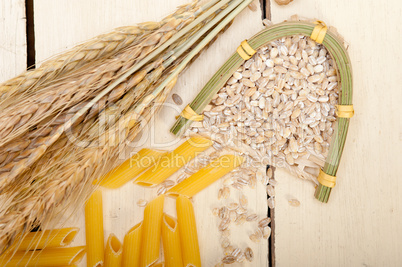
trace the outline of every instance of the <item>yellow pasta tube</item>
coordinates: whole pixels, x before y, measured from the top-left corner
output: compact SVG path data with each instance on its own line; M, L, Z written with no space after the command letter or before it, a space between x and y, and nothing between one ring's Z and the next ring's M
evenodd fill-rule
M31 250L55 247L61 247L69 245L74 239L79 230L79 228L74 227L72 228L55 229L47 230L43 231L31 232L25 235L21 241L18 237L13 246L6 251L25 250Z
M229 155L224 155L213 161L209 165L195 173L186 179L169 190L165 193L169 196L176 197L180 195L183 195L189 198L193 196L213 183L243 163L244 157L227 154Z
M162 267L167 266L167 264L166 266L164 262L160 262L162 263L157 263L152 265L152 267Z
M86 235L87 257L87 267L95 267L103 266L104 260L104 245L103 222L103 214L102 195L101 191L97 190L92 195L87 202L85 208L85 223Z
M155 165L159 161L162 156L167 154L168 152L164 151L160 151L149 149L142 149L132 157L119 166L114 169L107 174L101 179L99 184L104 187L114 189L118 188L122 186L129 181L133 179L147 169ZM93 182L97 184L97 181Z
M28 267L33 266L49 267L74 265L78 264L81 260L85 253L85 246L80 246L78 247L54 248L46 248L42 250L28 251L17 251L11 259L5 255L0 256L0 266L24 266Z
M183 264L186 267L188 266L201 267L201 260L200 256L198 239L195 218L193 206L191 202L187 197L183 196L179 196L176 200L176 206L178 221L180 237L181 246L182 250Z
M165 213L163 217L162 228L162 238L164 254L165 266L168 267L182 267L183 265L182 255L181 248L179 230L177 220L173 218L166 214Z
M161 160L153 167L149 169L139 176L134 182L139 185L148 187L157 185L165 180L173 174L191 160L199 153L207 149L212 145L212 141L202 137L196 136L192 137L178 147L172 152L161 158Z
M123 245L122 267L137 267L139 266L140 254L142 231L142 223L139 223L129 230L129 232L125 235Z
M161 195L150 202L149 202L144 211L144 217L142 227L141 249L140 260L140 267L146 267L150 266L158 260L159 256L160 245L161 235L161 229L163 212L164 200L164 195Z
M107 241L105 251L105 262L104 266L107 267L119 267L121 266L122 258L122 251L123 251L121 242L118 239L114 234L110 234L110 235Z

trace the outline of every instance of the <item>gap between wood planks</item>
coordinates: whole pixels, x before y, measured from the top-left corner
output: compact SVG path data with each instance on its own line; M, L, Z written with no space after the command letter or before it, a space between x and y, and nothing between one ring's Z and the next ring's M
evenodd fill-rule
M27 69L31 69L35 68L36 61L35 42L34 9L34 0L25 0L26 24L26 29L27 51ZM269 267L275 267L275 224L274 209L268 208L267 212L267 216L271 218L271 235L268 241L268 247ZM271 20L271 0L259 0L262 13L262 20L265 19ZM272 167L273 171L276 169ZM269 166L266 167L269 168Z
M271 267L275 267L275 218L274 209L270 209L268 206L267 215L267 216L271 218L271 234L268 241L268 266ZM271 0L259 0L262 13L262 20L266 19L271 20ZM272 167L273 173L273 180L275 177L275 167L267 165L267 170ZM267 194L267 198L269 197Z
M27 69L31 69L35 68L36 60L35 43L35 39L34 18L34 0L26 0L25 3L26 26L27 54Z

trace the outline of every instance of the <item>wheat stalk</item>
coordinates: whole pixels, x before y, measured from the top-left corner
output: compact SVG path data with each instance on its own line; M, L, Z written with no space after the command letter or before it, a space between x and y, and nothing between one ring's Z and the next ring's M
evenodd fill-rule
M51 133L50 136L42 137L36 142L19 141L11 143L10 149L5 149L6 152L10 152L13 146L17 145L19 149L20 148L28 148L28 149L18 156L13 153L12 155L8 154L6 158L6 155L2 155L2 158L4 158L3 171L2 175L4 182L12 180L15 177L25 169L35 162L44 152L48 146L49 146L61 135L60 127L56 128L52 130L46 129L47 132ZM44 134L45 134L45 131L40 131L30 135L35 138ZM75 106L71 110L72 112L65 114L64 118L68 118L69 114L74 113ZM40 111L39 114L34 114L38 117L44 117ZM33 116L30 114L26 116L29 118L31 122ZM11 162L9 161L16 158L17 162ZM149 42L152 44L157 43L154 41ZM54 120L55 124L57 125L57 120ZM78 95L79 99L83 95ZM45 96L45 98L49 99L49 96ZM62 100L65 102L69 102L64 99ZM22 116L23 120L26 117ZM45 126L53 125L49 123L50 124ZM77 97L77 94L73 95ZM5 128L8 129L7 125ZM29 147L26 145L30 145Z
M10 181L20 172L34 163L52 143L53 140L58 136L60 127L68 118L72 117L79 108L87 103L85 101L76 106L71 108L61 115L56 118L49 121L45 121L40 124L36 130L32 131L27 134L15 139L1 148L0 155L0 170L1 176L0 182L3 186ZM148 70L152 70L161 63L155 62L154 64L150 64L147 68L138 72L123 83L110 94L100 101L100 103L92 108L82 119L82 125L90 123L91 118L98 115L99 112L107 106L111 106L126 92L138 84L144 85L143 80ZM130 102L125 101L117 105L125 104L125 106L129 105L134 99ZM122 99L128 99L133 93L128 93ZM147 82L151 77L146 77ZM136 88L137 92L141 88ZM10 172L14 169L14 174Z
M114 54L139 42L145 38L151 33L157 30L167 22L171 18L178 18L186 12L190 12L194 13L199 7L196 0L195 2L178 7L176 12L166 17L159 22L146 22L131 26L119 27L108 33L100 35L76 46L69 50L53 57L43 63L35 69L24 72L18 76L0 84L0 100L3 104L12 102L10 100L21 94L39 88L49 82L59 78L75 69L82 67L88 64L92 64L94 60L101 58L113 56Z

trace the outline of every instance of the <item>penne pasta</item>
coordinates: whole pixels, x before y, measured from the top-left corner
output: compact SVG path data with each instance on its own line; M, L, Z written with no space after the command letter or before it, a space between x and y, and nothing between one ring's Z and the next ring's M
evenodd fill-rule
M183 196L178 196L176 200L176 206L180 238L181 246L182 250L183 264L186 267L188 266L201 267L201 260L200 256L198 239L195 218L193 206L191 202L187 197Z
M192 137L178 147L172 152L161 158L161 159L154 167L149 169L139 176L134 182L139 185L149 187L157 185L164 181L191 160L199 153L207 149L212 145L212 141L208 139L201 137L196 136Z
M166 266L164 262L160 262L162 263L157 263L150 266L154 267L162 267Z
M28 251L18 251L13 255L11 259L5 255L0 256L0 266L5 266L9 267L18 266L27 266L25 267L36 266L46 267L65 266L76 265L81 261L85 253L85 246L80 246L78 247L54 248L46 248L42 250Z
M177 220L173 218L166 214L163 215L162 230L162 238L164 255L165 265L167 267L182 267L183 265L182 254L180 240L179 229L178 225Z
M137 267L139 266L140 254L142 231L142 223L139 223L129 230L129 232L125 235L123 244L122 267Z
M96 267L103 266L104 260L104 245L103 222L103 216L102 193L99 189L91 195L85 206L85 223L86 235L87 257L87 267Z
M101 177L99 185L107 188L114 189L118 188L122 186L126 183L133 179L143 172L157 163L164 154L165 156L168 152L164 151L160 151L143 148L145 149L142 149L132 157L111 171L102 178ZM97 183L98 181L93 182Z
M79 230L79 228L74 227L72 228L55 229L47 230L43 231L31 232L27 234L20 240L17 238L14 245L7 250L9 252L17 250L32 250L55 247L61 247L69 245L74 239Z
M142 227L141 249L140 260L140 267L146 267L150 266L158 260L159 256L160 245L161 237L161 229L163 212L164 200L164 195L162 195L149 202L145 208L144 213L144 217Z
M105 251L105 262L104 266L107 267L119 267L121 266L122 258L122 251L123 251L121 242L120 242L114 234L110 234L110 235L107 241Z
M224 155L213 161L209 165L195 173L180 183L168 190L166 194L169 196L176 197L182 195L190 198L216 181L243 163L244 159L243 157L229 154L228 155Z

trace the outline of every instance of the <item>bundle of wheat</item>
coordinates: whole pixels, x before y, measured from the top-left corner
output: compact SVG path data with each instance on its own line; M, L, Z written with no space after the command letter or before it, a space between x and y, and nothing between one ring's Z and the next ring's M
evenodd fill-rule
M70 207L79 208L95 188L92 184L95 179L100 177L115 167L118 153L126 148L141 129L141 125L152 117L173 87L178 75L217 35L228 27L235 16L249 4L251 0L211 0L207 2L196 1L178 8L176 12L157 23L144 23L131 27L124 27L86 42L46 62L36 69L25 73L0 85L0 202L0 251L11 245L14 239L37 225L47 224Z

